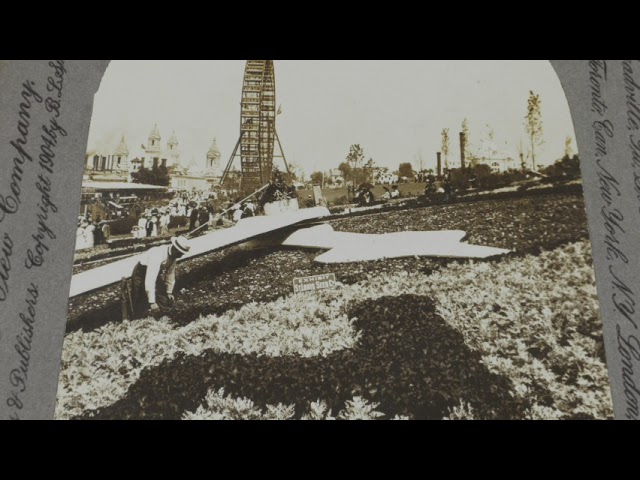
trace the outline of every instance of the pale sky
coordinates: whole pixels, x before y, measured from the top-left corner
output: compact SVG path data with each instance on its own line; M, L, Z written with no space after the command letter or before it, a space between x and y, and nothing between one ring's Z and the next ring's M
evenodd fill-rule
M288 61L276 60L275 64L277 105L282 105L282 114L277 119L277 128L287 159L301 165L307 175L315 171L336 168L348 154L350 145L358 143L364 148L366 159L373 158L376 164L396 170L401 162L410 162L418 169L421 153L424 168L435 168L437 152L441 150L441 130L449 127L452 146L450 159L459 159L458 134L465 116L469 121L472 152L479 147L490 126L495 132L495 146L516 158L520 140L527 145L524 123L530 89L541 96L545 143L536 154L538 164L548 164L563 156L566 136L572 137L575 152L575 136L566 98L558 78L548 61ZM96 95L88 148L111 154L124 133L131 153L136 154L157 122L164 145L174 129L179 141L184 165L193 159L204 167L207 150L216 136L225 166L240 135L240 103L245 61L127 61L111 61Z

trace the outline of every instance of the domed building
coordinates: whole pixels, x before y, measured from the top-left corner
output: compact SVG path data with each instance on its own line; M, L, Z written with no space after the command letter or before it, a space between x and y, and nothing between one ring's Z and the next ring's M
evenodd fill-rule
M147 148L145 153L151 157L154 155L160 156L161 152L161 140L162 138L159 131L157 124L156 124L149 135L148 140Z
M143 155L140 159L145 168L151 168L154 166L163 166L167 168L180 165L180 154L178 148L179 142L174 131L168 140L165 149L162 148L162 138L157 123L149 135L147 144Z
M211 146L206 156L206 168L204 174L209 177L213 177L220 178L222 175L221 154L217 145L216 137L214 138Z
M180 158L179 143L174 130L171 136L167 142L167 153L169 164L174 167L179 167L181 162L180 163Z
M95 177L97 176L106 181L121 181L125 179L131 169L130 152L123 134L119 143L115 149L111 151L91 151L87 153L85 168L86 172Z
M123 134L120 142L113 155L114 155L117 169L123 171L129 171L130 167L129 160L129 150L125 138L124 134Z
M155 165L169 168L180 166L181 154L179 150L179 141L174 131L167 142L166 148L162 148L162 137L157 123L151 131L145 144L133 150L138 153L133 154L127 144L123 133L119 144L112 150L104 148L100 151L95 150L87 153L86 173L93 176L98 175L126 175L136 171L142 167L151 168Z
M217 184L218 186L223 173L221 162L221 154L217 144L216 137L206 154L206 162L202 169L202 160L198 161L194 158L186 168L175 169L172 175L171 187L176 190L181 191L189 191L193 190L206 191L212 190Z

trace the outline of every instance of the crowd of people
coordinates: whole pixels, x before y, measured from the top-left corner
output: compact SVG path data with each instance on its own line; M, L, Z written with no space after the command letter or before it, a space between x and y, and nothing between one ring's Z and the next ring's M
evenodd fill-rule
M362 186L356 190L354 198L356 203L360 206L368 206L373 204L376 200L374 195L372 191L372 186ZM383 187L384 191L381 200L384 202L392 200L399 199L401 195L400 191L397 185L393 185L391 190L387 187Z
M133 238L140 239L152 237L166 237L170 235L170 225L184 227L188 224L188 232L209 230L210 223L216 214L222 214L216 224L220 225L226 221L236 223L241 219L262 214L264 203L285 198L295 198L295 190L276 178L260 196L242 202L231 195L238 192L220 192L204 191L178 192L172 199L162 201L163 205L146 208L142 207L137 211L130 213L138 219L131 232ZM79 218L77 234L76 250L91 248L105 242L111 236L109 223L98 216L94 222L89 214ZM431 173L424 175L425 186L424 195L430 198L438 194L451 195L453 191L451 180L448 176L437 178ZM376 202L372 185L364 184L354 191L355 202L360 206L370 206ZM384 186L384 192L378 201L385 202L401 198L401 193L397 185L393 185L389 188ZM316 207L316 202L310 194L304 203L308 207ZM177 223L171 221L178 216L183 220Z
M436 177L432 174L429 174L426 178L425 192L424 192L427 197L433 196L434 194L438 194L451 195L453 192L453 186L449 175L446 175L440 179Z
M210 223L215 215L224 212L223 219L230 222L237 222L241 219L258 215L262 212L258 201L250 199L242 202L230 196L232 192L215 192L194 191L177 193L173 199L163 201L164 205L157 205L161 202L155 202L154 206L146 208L142 207L138 212L131 212L138 219L131 231L131 236L136 239L156 237L168 237L171 233L169 225L188 228L189 234L197 229L199 233L209 231ZM79 218L76 245L76 251L91 248L105 242L110 236L109 222L102 220L98 216L96 221L92 221L90 213ZM217 223L220 226L223 222L222 217ZM171 222L178 217L181 222Z
M170 209L167 208L163 209L154 209L145 211L140 217L136 226L134 226L131 232L134 238L142 238L164 236L168 235L169 231L169 224L171 220L171 216Z
M99 217L98 216L94 222L89 215L79 217L76 235L76 250L88 249L105 242L110 236L110 225Z

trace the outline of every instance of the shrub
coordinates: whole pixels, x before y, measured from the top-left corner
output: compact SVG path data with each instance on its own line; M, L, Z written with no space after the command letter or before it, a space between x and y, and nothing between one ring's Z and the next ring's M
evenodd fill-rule
M122 218L109 223L110 227L111 235L117 236L122 235L127 235L131 234L133 227L137 225L137 220L133 217L128 217L126 218Z
M350 204L350 203L347 196L345 195L338 197L331 202L331 205L335 206L339 206L346 205Z

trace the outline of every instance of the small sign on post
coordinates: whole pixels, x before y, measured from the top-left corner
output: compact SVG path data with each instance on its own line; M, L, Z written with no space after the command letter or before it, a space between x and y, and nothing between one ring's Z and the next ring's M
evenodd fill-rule
M336 286L336 278L335 274L325 274L309 277L295 278L293 281L293 285L294 293L308 292L332 288Z

